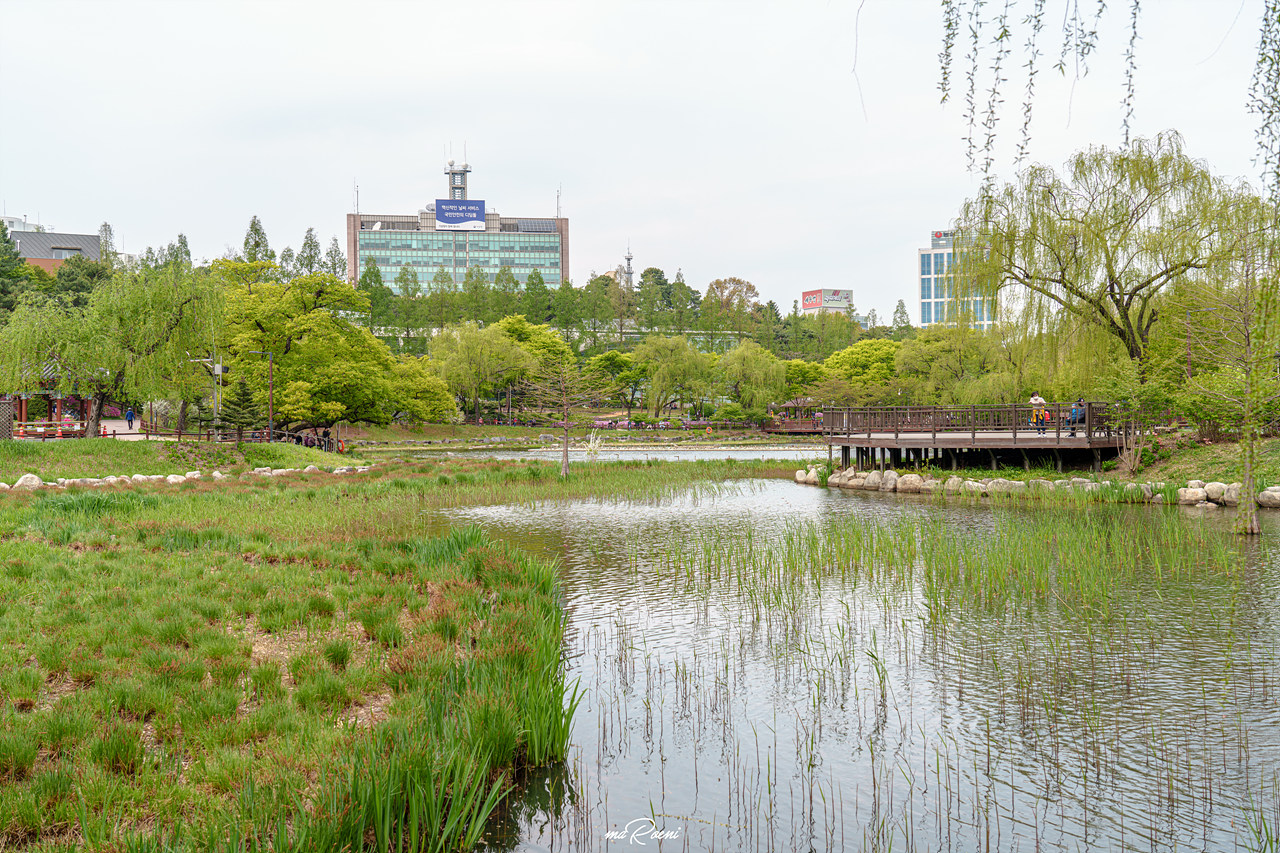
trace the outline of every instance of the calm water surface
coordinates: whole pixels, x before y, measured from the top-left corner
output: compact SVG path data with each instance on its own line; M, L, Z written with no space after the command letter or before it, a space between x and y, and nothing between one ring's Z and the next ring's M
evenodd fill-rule
M956 536L991 535L996 512L984 504L941 504L912 496L838 491L760 480L687 491L659 502L581 502L452 510L433 520L433 526L477 523L495 535L563 562L569 677L582 687L568 764L533 779L494 825L493 849L836 850L1253 850L1259 814L1274 824L1280 768L1280 698L1276 693L1279 573L1260 547L1245 554L1251 569L1230 578L1209 571L1192 582L1118 590L1117 617L1084 625L1049 605L1033 615L990 608L931 621L919 589L817 571L798 591L674 568L671 552L700 553L703 573L716 573L716 550L730 542L767 544L806 520L825 527L941 517ZM1167 508L1107 507L1135 526ZM1184 511L1186 524L1226 524Z

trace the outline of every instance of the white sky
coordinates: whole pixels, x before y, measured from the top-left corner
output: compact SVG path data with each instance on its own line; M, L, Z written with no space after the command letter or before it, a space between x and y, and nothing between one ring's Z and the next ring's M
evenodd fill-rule
M962 109L967 35L956 45L955 101L942 106L937 88L942 19L938 0L679 0L548 2L160 2L0 0L0 198L5 210L69 232L94 233L104 219L113 225L119 249L135 252L185 233L198 260L240 247L250 216L259 214L274 248L298 247L307 226L342 241L357 182L363 212L409 215L444 192L445 154L472 164L471 195L506 216L554 216L557 187L570 225L571 276L577 285L621 262L629 241L637 271L653 264L703 290L716 277L748 278L786 313L805 288L851 287L857 307L887 316L900 297L918 321L915 250L949 222L980 180L966 171ZM1220 174L1256 179L1254 121L1245 108L1263 0L1147 0L1141 21L1135 136L1176 127L1191 153ZM1086 78L1074 83L1055 72L1065 0L1048 0L1031 158L1055 166L1084 145L1120 143L1128 1L1110 0L1099 54ZM996 169L1009 177L1020 125L1022 44L1009 57Z

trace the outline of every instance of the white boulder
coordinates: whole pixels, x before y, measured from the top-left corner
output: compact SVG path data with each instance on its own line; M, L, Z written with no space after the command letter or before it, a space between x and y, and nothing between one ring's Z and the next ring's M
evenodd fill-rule
M28 473L21 476L13 485L13 490L25 490L29 491L43 486L44 482L36 474Z
M1196 487L1178 488L1177 495L1177 503L1180 505L1195 505L1206 500L1207 496L1203 488ZM1276 496L1280 499L1280 493Z

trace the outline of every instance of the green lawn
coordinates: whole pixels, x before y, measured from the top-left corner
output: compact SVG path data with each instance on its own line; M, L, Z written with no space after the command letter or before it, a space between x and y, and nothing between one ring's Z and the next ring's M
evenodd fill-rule
M0 479L11 484L24 473L33 473L48 481L64 478L102 477L110 475L155 474L179 474L198 469L208 473L215 469L230 473L254 467L304 467L311 464L331 468L341 465L364 464L364 460L350 455L333 454L292 444L213 444L198 442L143 441L123 441L107 438L93 438L42 442L26 441L0 441Z

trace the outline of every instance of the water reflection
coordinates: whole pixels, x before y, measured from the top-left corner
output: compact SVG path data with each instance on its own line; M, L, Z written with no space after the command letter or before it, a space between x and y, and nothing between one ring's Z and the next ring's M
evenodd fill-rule
M1103 620L1060 606L977 608L940 617L930 611L918 582L818 565L797 584L767 582L788 557L776 543L797 547L796 520L814 521L819 530L908 521L929 536L992 536L997 516L987 505L801 487L778 481L750 481L649 502L584 502L449 510L437 524L475 523L526 548L562 559L571 677L588 691L575 716L573 755L557 776L532 781L491 834L496 849L625 849L647 838L649 848L702 850L893 849L902 850L1253 849L1249 821L1257 806L1279 809L1280 701L1277 697L1276 570L1259 550L1249 554L1250 573L1183 573L1117 588ZM1096 522L1142 525L1165 508L1099 507Z

